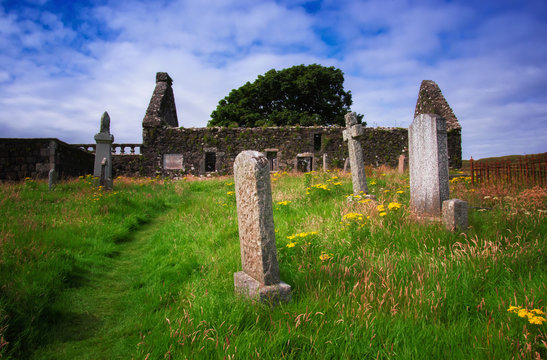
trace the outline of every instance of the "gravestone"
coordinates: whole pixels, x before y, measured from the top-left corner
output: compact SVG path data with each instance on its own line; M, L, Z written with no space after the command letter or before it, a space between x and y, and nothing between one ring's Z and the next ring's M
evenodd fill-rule
M350 171L349 157L344 160L344 164L343 171L346 172Z
M55 169L50 169L48 179L48 188L50 191L54 189L56 185L57 179L57 175Z
M441 216L442 202L449 199L449 187L446 121L438 115L428 114L421 114L417 116L409 127L409 156L410 178L410 207L417 215Z
M458 199L451 199L443 201L442 208L443 218L443 222L448 230L452 231L463 230L467 229L468 225L468 202Z
M404 154L402 154L399 156L398 163L398 172L399 174L403 174L405 170L405 162L406 158Z
M241 258L243 270L234 274L235 293L254 300L273 302L291 300L291 287L280 280L274 228L269 163L267 158L262 153L255 151L243 151L236 158L234 162L234 178L237 208Z
M346 126L346 130L343 131L343 140L348 142L349 160L352 177L353 191L354 195L360 194L361 192L368 193L368 189L366 181L363 153L359 138L363 136L364 132L362 125L357 123L357 118L355 112L350 112L345 115Z
M100 179L101 185L105 187L105 189L112 189L113 184L112 175L112 160L111 147L114 140L114 136L110 134L110 119L108 113L105 111L101 118L100 132L95 135L96 146L94 168L94 176Z

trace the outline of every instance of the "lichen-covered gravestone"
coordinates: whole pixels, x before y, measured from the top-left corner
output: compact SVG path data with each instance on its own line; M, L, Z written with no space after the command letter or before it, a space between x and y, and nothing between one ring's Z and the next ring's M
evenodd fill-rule
M343 131L343 140L348 142L349 158L350 166L352 177L353 191L354 195L359 195L361 192L368 193L368 187L367 187L362 148L358 138L363 137L364 131L362 125L357 123L357 118L355 112L350 112L345 115L346 126L346 130Z
M274 228L269 163L266 157L262 153L255 151L243 151L236 158L234 164L234 177L237 207L241 257L243 271L234 274L235 292L250 299L270 302L287 301L291 300L291 287L280 280Z
M434 216L441 216L442 202L449 199L449 181L446 121L438 115L428 114L417 115L409 128L409 157L410 179L410 207L417 215Z
M107 189L112 189L113 185L112 174L112 162L111 147L114 140L114 136L110 134L110 119L108 113L105 111L101 118L100 132L95 135L96 145L94 168L94 176L100 178L100 184Z

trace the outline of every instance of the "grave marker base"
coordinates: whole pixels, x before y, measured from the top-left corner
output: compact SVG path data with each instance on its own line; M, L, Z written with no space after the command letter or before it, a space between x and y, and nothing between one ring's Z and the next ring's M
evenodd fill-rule
M289 302L291 299L291 286L281 281L280 283L272 285L264 285L241 270L240 272L234 273L234 282L236 294L252 300L258 300L261 302L268 302L272 303L283 302Z

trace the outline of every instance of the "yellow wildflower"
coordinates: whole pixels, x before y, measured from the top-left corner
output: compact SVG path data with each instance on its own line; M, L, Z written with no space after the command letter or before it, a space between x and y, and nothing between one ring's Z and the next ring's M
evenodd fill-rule
M290 242L292 243L289 243L285 246L289 248L295 247L296 243L294 242Z
M401 204L396 202L390 202L388 206L388 209L391 210L396 210L400 208L401 206Z
M231 196L235 194L235 192L233 191L229 191L228 190L227 195Z
M533 316L529 318L529 323L533 324L542 325L543 322L547 321L545 318L538 316Z
M387 213L385 212L380 212L379 215L380 216L382 217L387 215Z
M319 256L320 260L325 261L330 259L334 256L331 254L323 253Z

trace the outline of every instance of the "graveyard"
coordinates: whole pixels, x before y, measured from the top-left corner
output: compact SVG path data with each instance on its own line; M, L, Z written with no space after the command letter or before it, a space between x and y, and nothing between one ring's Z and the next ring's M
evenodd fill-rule
M93 175L57 182L51 191L47 180L26 179L17 183L3 183L0 189L2 219L0 353L4 358L58 359L272 358L446 358L530 358L545 357L546 233L545 213L547 196L545 188L517 183L470 183L470 177L452 171L449 183L450 199L460 199L468 205L466 229L449 229L441 217L420 217L411 205L411 170L366 166L367 196L353 187L352 175L339 169L303 173L264 172L261 178L270 185L270 210L264 209L259 217L271 215L274 221L268 226L269 250L275 252L279 271L272 282L290 286L290 296L266 296L264 302L245 296L234 285L234 275L243 272L240 242L239 210L251 213L252 202L240 209L237 203L238 192L261 188L246 182L237 190L238 174L205 179L191 175L177 181L169 178L114 178L111 192L98 185ZM256 156L257 167L268 162Z

